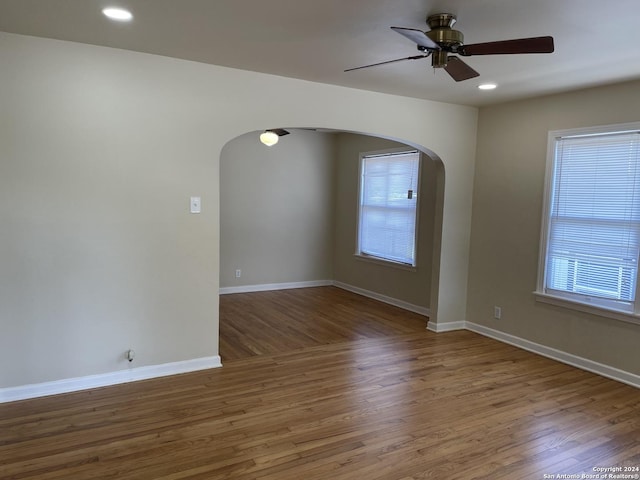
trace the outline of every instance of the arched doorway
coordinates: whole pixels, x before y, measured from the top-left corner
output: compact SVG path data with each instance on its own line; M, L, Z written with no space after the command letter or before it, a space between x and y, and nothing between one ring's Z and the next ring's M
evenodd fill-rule
M416 268L408 268L364 261L353 254L356 239L359 153L396 148L415 149L413 145L377 136L334 130L296 129L286 128L293 134L283 137L275 147L265 147L258 141L260 130L238 136L226 144L221 154L220 173L220 290L221 294L275 290L323 285L335 285L428 316L430 312L432 282L437 280L433 265L438 264L440 239L442 228L443 183L440 178L444 170L440 160L434 154L423 149L419 200Z

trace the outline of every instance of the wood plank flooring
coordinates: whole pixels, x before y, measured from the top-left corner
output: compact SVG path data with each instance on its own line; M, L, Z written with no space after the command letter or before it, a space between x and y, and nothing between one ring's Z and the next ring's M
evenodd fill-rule
M370 338L377 338L415 332L424 332L428 318L417 314L334 287L320 287L288 290L222 295L220 299L220 352L223 362L263 354L273 354L306 347Z
M328 343L310 345L270 343L278 352L262 353L256 341L244 358L226 361L223 368L50 397L0 405L0 479L182 479L293 480L543 479L545 475L592 473L594 467L640 467L640 392L635 388L585 372L466 331L435 334L424 329L424 322L419 330L375 335L376 327L344 332ZM281 299L273 315L300 308ZM390 320L382 318L379 325L382 333ZM334 325L342 325L340 319L329 317ZM227 355L242 350L233 346Z

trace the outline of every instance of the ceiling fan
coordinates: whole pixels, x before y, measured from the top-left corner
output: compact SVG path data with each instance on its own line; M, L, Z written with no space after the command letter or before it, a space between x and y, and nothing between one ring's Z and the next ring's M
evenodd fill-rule
M290 132L284 129L279 128L277 129L273 129L265 130L259 137L261 142L268 146L272 146L279 142L279 137L291 134Z
M398 27L391 27L391 29L416 43L421 54L413 56L347 69L345 72L408 60L414 60L432 57L432 67L437 68L442 68L457 82L480 76L479 73L453 54L464 56L507 54L550 53L554 51L553 37L546 36L489 42L465 45L463 34L459 31L452 29L457 20L455 15L448 13L440 13L427 16L426 22L431 30L424 32L418 29Z

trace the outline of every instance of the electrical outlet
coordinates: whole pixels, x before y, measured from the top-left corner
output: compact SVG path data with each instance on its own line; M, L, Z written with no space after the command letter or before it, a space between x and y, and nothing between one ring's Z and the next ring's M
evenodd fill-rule
M235 274L236 278L240 278L242 273L241 269L236 269Z
M501 319L502 311L501 307L499 306L494 306L494 318L497 319Z

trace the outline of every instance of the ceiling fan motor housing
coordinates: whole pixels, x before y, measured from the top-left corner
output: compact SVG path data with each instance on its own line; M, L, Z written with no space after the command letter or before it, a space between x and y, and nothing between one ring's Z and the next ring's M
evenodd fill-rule
M439 51L432 52L432 66L435 68L443 68L447 66L448 56L449 52L455 53L458 47L462 46L464 42L464 38L461 32L451 28L456 22L456 15L445 13L441 13L428 16L426 21L430 29L425 34L443 49Z

